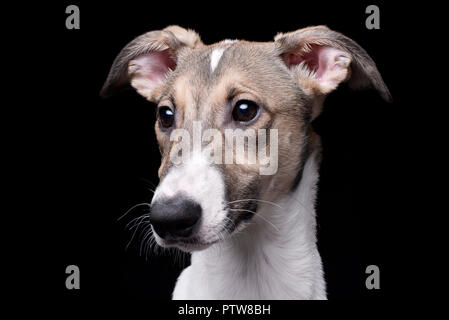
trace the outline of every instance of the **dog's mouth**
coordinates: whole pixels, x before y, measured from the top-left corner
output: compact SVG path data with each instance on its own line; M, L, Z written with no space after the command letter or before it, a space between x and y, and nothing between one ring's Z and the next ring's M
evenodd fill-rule
M157 241L160 246L167 248L176 248L186 252L198 251L206 249L216 243L220 241L220 239L216 239L209 241L205 241L195 237L190 239L158 239Z

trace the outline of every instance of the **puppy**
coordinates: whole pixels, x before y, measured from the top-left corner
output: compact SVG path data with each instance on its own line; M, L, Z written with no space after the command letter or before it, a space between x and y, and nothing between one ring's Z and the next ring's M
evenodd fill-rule
M128 44L116 57L101 93L105 98L129 83L140 94L157 105L156 133L162 156L159 172L160 181L151 203L150 221L155 240L161 247L175 247L192 253L191 265L180 274L173 295L173 299L326 299L326 289L320 256L316 244L316 223L314 207L320 155L320 141L310 123L322 112L324 97L346 80L351 88L375 88L386 101L392 98L373 61L365 51L351 39L324 26L309 27L285 34L278 34L272 42L258 43L245 41L227 40L206 46L194 31L175 26L170 26L164 29L143 34ZM249 160L250 141L256 141L258 152L270 150L270 159L277 163L269 173L262 171L268 167L258 156L253 162L237 160ZM186 134L184 143L197 145L193 152L182 150L181 161L173 161L179 154L179 130ZM234 146L234 141L242 136L248 154ZM227 162L219 151L224 148L232 151ZM250 131L265 133L265 137L245 134ZM228 130L239 133L227 141ZM212 147L201 151L205 144ZM207 137L203 135L209 129Z

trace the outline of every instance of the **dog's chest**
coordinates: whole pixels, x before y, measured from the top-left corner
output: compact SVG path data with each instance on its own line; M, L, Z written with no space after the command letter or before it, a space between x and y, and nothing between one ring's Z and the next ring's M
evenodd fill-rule
M204 261L205 257L203 253L199 256L194 253L192 259L192 265L185 269L180 276L173 294L173 299L308 299L325 298L324 287L324 281L322 281L321 263L317 250L314 254L309 254L291 264L285 259L279 256L279 252L255 252L239 259L234 255L231 262L230 255L217 252L215 258L211 256L207 257L208 261ZM271 257L267 256L272 253Z

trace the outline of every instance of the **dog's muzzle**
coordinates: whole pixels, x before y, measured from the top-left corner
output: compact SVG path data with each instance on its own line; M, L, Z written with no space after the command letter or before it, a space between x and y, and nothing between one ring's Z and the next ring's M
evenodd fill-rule
M162 198L156 201L151 205L151 209L149 217L154 230L161 239L168 240L180 240L192 237L196 232L199 226L202 214L202 209L199 203L184 196L179 195L168 199Z

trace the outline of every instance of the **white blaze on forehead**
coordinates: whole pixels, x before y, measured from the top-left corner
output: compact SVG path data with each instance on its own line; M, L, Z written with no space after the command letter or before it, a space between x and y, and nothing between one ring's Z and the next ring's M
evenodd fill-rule
M227 39L223 41L223 44L232 44L236 42L238 40L233 40Z
M220 48L215 48L212 52L210 56L210 60L211 70L213 72L217 66L225 50L225 48L218 47Z

